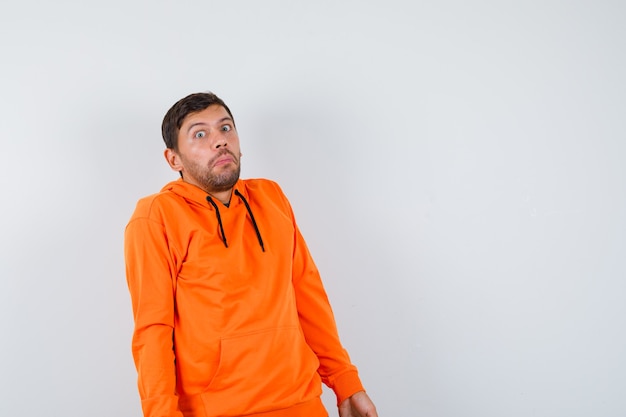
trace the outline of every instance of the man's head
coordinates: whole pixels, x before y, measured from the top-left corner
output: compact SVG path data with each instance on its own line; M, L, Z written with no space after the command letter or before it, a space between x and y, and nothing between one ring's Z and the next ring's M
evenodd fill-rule
M182 124L184 120L189 114L201 111L212 105L218 105L223 107L233 120L234 126L234 119L230 110L226 104L216 95L210 92L204 93L195 93L181 99L170 108L164 117L162 124L162 136L167 148L177 150L178 146L178 135Z
M171 168L180 173L184 181L195 185L224 202L228 201L231 192L240 175L240 156L239 139L231 112L221 99L211 93L196 93L188 96L179 101L167 112L162 125L163 138L166 144L165 157Z

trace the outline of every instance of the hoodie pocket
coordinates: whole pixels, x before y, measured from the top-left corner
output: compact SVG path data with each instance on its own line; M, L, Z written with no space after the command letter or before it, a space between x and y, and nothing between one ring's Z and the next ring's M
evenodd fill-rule
M287 326L229 337L221 339L220 360L217 370L206 391L202 395L207 415L240 415L287 407L321 395L321 386L317 372L319 361L304 339L298 326Z

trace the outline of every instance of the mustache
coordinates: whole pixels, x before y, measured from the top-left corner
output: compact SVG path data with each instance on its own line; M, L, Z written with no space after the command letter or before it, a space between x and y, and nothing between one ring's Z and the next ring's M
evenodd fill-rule
M232 156L235 161L238 161L238 159L236 155L234 153L227 149L223 149L213 158L210 160L210 164L213 165L217 160L225 155L228 155Z

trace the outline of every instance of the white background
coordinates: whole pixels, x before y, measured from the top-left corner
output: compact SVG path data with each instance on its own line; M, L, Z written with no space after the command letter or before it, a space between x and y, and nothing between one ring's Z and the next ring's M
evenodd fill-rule
M132 317L123 264L123 230L138 198L156 191L175 176L162 157L161 119L172 103L191 92L212 90L223 98L235 115L242 144L244 177L267 177L278 181L292 201L299 223L324 278L344 342L382 416L458 417L463 416L626 416L626 4L619 1L261 1L110 1L3 2L0 8L0 135L2 155L0 237L0 416L141 416L130 347ZM327 391L324 402L334 407Z

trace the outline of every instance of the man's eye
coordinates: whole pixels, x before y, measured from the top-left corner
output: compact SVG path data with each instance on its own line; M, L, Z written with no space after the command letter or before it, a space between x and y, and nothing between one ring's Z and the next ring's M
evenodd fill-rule
M222 126L222 131L226 131L226 132L231 130L231 126L229 125L226 125Z
M206 132L202 131L199 131L195 133L194 137L198 139L204 138L206 136Z

